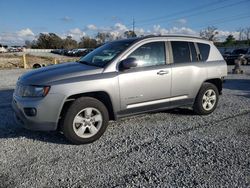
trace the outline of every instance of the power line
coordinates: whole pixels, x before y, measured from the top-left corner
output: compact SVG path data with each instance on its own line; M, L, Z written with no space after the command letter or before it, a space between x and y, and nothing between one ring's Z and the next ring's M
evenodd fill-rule
M197 28L196 26L196 29L201 29L201 28L206 26L211 25L221 24L229 22L234 21L245 19L250 17L250 16L247 12L247 14L246 13L242 14L236 15L232 17L225 17L220 19L209 21L211 22L206 23L206 25L203 25Z
M134 34L135 32L135 19L133 17L133 27L132 30Z
M240 4L244 3L248 1L249 3L249 0L243 0L241 1L229 4L215 8L206 10L205 11L201 11L194 13L181 16L184 17L190 17L202 14L203 13L207 13L216 11L221 9L230 7L239 5ZM158 19L163 21L157 22L160 23L164 22L169 21L173 21L181 17L176 17L172 19L163 18ZM151 25L153 23L139 24L141 23L137 24L139 26ZM164 21L162 20L164 19ZM150 22L152 22L151 20Z
M226 1L227 0L216 0L218 1L214 1L209 3L194 7L189 9L184 9L186 10L179 11L169 14L162 16L152 18L141 20L137 20L138 22L143 23L157 20L164 19L167 17L172 17L176 15L177 14L182 14L187 12L194 11L206 8L209 6L213 6L217 4L220 4Z

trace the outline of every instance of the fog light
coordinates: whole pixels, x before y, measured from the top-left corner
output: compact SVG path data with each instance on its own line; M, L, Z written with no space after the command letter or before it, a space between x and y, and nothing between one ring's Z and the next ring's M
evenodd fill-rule
M24 108L24 111L27 116L36 116L37 112L36 108Z

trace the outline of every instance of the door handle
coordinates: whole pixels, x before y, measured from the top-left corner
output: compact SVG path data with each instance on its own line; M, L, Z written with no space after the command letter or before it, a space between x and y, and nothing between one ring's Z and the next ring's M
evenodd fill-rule
M157 75L161 75L168 74L170 72L167 70L159 70L161 71L157 72Z

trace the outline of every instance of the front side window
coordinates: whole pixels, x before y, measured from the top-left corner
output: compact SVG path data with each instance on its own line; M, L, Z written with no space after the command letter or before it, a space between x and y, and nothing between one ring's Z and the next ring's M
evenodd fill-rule
M188 42L178 41L173 41L171 42L173 57L174 63L182 63L191 62L189 46L189 43Z
M138 48L127 57L130 58L135 58L137 61L137 67L145 67L149 66L162 65L166 64L165 49L165 42L152 42L143 45Z

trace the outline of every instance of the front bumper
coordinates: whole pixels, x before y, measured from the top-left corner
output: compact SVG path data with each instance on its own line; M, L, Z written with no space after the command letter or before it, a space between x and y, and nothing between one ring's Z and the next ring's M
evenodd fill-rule
M12 107L14 111L15 115L16 122L25 128L30 130L45 131L52 131L57 129L58 122L61 109L63 102L63 97L59 95L48 95L44 98L38 99L23 98L13 95ZM27 107L36 108L37 112L36 116L27 116L24 111L25 110L23 109Z

